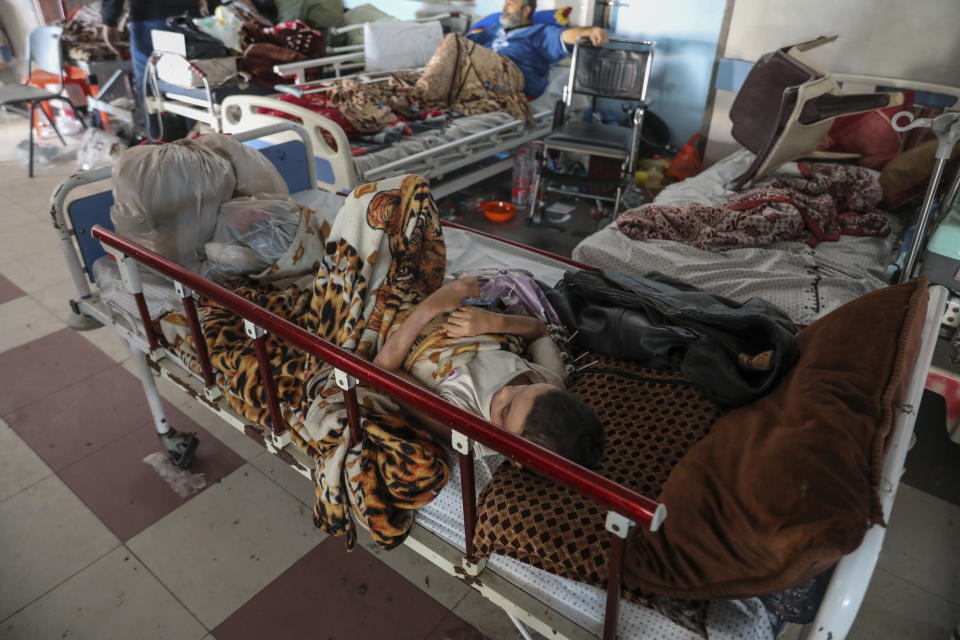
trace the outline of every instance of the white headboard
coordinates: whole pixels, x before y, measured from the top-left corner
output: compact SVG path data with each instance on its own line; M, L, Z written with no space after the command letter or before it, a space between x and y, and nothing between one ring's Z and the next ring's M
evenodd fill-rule
M715 89L714 98L709 127L708 138L704 156L704 166L708 166L742 147L733 138L731 134L732 122L729 117L730 108L737 93L733 91ZM954 107L960 107L960 86L950 86L934 84L928 82L878 76L840 73L831 73L832 77L840 84L842 92L850 93L875 91L879 87L886 87L951 96L955 98Z

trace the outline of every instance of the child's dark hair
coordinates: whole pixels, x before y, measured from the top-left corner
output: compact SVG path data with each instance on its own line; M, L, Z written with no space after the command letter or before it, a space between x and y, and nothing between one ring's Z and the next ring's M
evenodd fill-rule
M571 393L558 389L542 394L536 398L525 421L523 437L581 465L590 468L596 465L603 453L604 439L604 430L602 424L592 409Z

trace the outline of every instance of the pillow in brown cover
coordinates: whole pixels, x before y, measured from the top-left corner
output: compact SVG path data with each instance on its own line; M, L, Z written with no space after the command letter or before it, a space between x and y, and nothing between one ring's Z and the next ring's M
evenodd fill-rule
M719 417L708 434L673 468L660 496L669 514L657 533L638 527L628 546L624 580L626 588L682 598L744 597L765 594L795 586L823 571L859 545L868 527L883 520L877 495L885 443L894 419L900 413L906 385L919 348L928 297L925 279L872 292L843 306L803 330L798 337L801 356L795 368L769 395Z
M897 155L886 164L878 178L883 192L882 206L886 208L895 208L924 194L933 171L935 160L934 156L939 142L933 138ZM953 150L945 176L953 175L949 168L960 156L960 145L956 145Z

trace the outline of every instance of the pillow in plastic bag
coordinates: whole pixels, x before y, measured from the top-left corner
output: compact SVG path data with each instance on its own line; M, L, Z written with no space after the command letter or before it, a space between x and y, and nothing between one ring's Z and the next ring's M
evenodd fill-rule
M221 203L233 196L237 183L234 169L228 160L206 146L191 140L181 140L169 144L137 146L124 151L113 165L112 174L114 204L111 208L111 219L117 233L179 264L193 268L203 260L203 245L212 238Z
M260 194L289 194L289 188L275 166L265 156L255 149L238 142L230 136L214 133L201 136L195 139L197 143L208 148L228 161L234 168L236 186L232 196L254 196Z
M201 276L221 281L237 275L258 273L273 265L290 246L300 226L301 206L291 198L281 197L272 198L262 195L258 197L237 198L223 203L212 238L205 246L207 260L201 268Z

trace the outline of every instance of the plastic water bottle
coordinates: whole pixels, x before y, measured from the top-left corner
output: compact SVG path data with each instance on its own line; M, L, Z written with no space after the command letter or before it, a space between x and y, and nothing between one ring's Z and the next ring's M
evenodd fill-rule
M536 168L536 161L531 148L526 143L518 147L514 155L514 162L512 183L512 202L518 208L530 205Z

